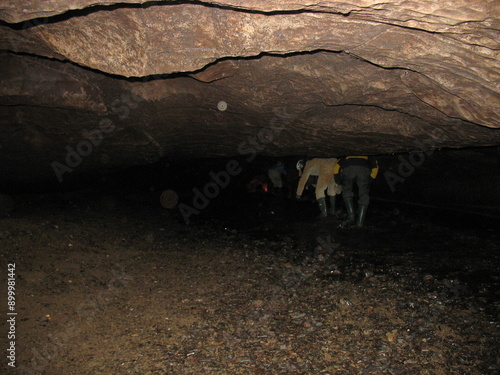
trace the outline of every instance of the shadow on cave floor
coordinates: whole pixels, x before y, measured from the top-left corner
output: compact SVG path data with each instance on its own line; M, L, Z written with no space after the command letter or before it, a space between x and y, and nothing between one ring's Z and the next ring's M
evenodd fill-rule
M466 238L470 236L479 241L489 240L493 242L500 242L500 217L485 216L437 208L423 207L416 205L400 204L372 198L366 221L366 228L361 230L343 228L343 223L346 217L341 199L337 196L338 217L321 218L316 203L311 200L301 201L291 200L266 194L244 194L218 202L208 209L205 215L200 215L200 222L207 223L227 229L234 229L254 237L276 240L284 236L291 236L295 241L313 244L320 237L331 237L353 249L372 251L378 254L390 253L401 254L416 252L429 256L451 252L455 257L463 251L467 252L467 246L455 248L448 242L456 238Z

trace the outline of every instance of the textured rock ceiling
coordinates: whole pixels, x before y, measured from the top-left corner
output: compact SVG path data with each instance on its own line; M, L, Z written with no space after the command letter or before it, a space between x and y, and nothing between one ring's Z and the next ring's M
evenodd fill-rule
M157 1L153 2L80 0L18 1L0 0L0 172L4 179L20 181L50 176L54 180L83 171L153 162L165 157L186 158L259 154L280 156L287 155L329 156L357 152L374 154L400 152L414 149L500 145L500 2L496 0L427 0L378 2L366 0L312 2L305 0L236 0L197 2ZM221 101L228 105L224 111L217 108Z

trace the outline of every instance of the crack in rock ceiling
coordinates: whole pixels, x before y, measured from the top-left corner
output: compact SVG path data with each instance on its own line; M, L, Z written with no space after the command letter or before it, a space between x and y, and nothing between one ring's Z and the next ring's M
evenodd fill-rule
M273 1L237 0L201 2L139 1L113 2L80 0L24 1L22 8L16 1L0 1L0 104L1 174L14 181L56 176L54 164L70 175L75 170L84 171L150 163L165 157L189 158L243 155L253 141L262 155L275 156L294 155L327 156L357 152L375 154L415 150L424 140L437 146L454 148L500 145L499 1L482 0L472 3L462 0L404 2L359 0L350 2ZM217 106L226 103L223 111Z

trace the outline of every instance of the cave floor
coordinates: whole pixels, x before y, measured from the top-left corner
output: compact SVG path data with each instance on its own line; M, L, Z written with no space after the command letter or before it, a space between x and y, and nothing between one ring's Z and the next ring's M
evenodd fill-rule
M188 227L179 216L140 196L102 196L92 193L69 197L36 196L19 199L17 209L0 220L0 243L4 267L2 283L6 282L8 262L16 264L16 370L8 367L4 356L1 373L18 374L318 374L499 374L499 303L498 234L493 225L479 226L476 218L451 223L410 207L397 208L375 201L371 204L366 231L343 229L338 218L319 219L313 202L298 202L256 194L247 196L228 206L215 202ZM7 347L6 334L2 334L3 348Z

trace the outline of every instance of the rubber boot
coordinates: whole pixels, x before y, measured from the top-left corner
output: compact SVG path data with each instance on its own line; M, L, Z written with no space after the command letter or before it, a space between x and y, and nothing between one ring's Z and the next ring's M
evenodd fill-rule
M359 208L358 218L356 223L356 227L361 228L364 226L364 222L366 215L368 206L364 205L360 205Z
M321 214L322 217L327 217L327 210L326 201L324 197L322 198L320 198L317 200L318 204Z
M347 211L348 217L348 221L349 223L353 223L355 220L354 206L354 202L353 198L347 198L343 200Z
M330 206L328 213L335 216L336 202L336 196L329 196Z

